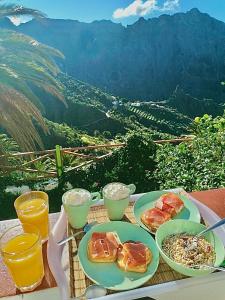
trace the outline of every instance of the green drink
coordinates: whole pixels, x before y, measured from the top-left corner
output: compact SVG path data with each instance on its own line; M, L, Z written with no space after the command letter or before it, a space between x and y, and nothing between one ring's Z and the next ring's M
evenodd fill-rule
M92 205L100 199L100 193L96 192L97 193L91 193L88 191L84 189L76 188L78 189L73 189L63 194L62 200L64 208L68 218L68 220L71 226L76 229L82 228L86 223L89 210L91 206Z
M123 218L125 210L128 207L130 199L130 195L134 193L136 189L135 185L134 184L126 185L122 183L115 182L107 185L103 188L103 192L104 204L107 209L108 215L110 220L120 220Z

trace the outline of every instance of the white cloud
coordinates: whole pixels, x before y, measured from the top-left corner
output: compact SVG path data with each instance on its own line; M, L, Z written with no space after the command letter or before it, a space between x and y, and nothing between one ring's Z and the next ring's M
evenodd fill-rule
M158 6L158 0L145 0L147 1L139 0L134 0L130 5L124 8L119 8L114 11L113 16L114 19L124 18L132 16L143 16L148 14L153 11L171 11L177 9L179 6L179 1L181 0L167 0L160 6Z
M159 8L159 10L164 11L169 11L177 9L179 6L179 1L181 0L167 0L167 2L166 0L161 8Z
M144 2L141 0L135 0L135 1L125 8L119 8L116 10L115 10L113 14L113 18L124 18L126 17L138 15L143 16L147 14L152 10L154 10L157 0L148 0Z

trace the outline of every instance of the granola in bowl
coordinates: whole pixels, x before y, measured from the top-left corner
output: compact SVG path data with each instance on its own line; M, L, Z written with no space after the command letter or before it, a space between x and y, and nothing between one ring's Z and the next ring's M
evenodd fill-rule
M185 233L181 233L179 234L174 234L169 236L164 239L162 244L162 248L165 254L171 259L178 263L183 265L187 267L193 267L197 265L214 265L216 255L215 254L214 247L203 237L196 238L196 236Z

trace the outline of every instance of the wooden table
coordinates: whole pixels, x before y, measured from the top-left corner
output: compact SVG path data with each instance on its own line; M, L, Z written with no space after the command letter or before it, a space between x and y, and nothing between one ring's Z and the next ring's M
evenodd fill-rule
M206 205L217 213L221 218L225 218L225 188L222 189L210 190L198 192L193 192L189 194ZM15 287L13 282L9 274L0 257L0 297L9 296L15 295L20 293ZM47 244L45 244L43 248L43 252L45 268L45 277L41 285L37 289L41 290L46 288L55 287L56 285L55 281L48 266L46 252L46 248ZM0 233L4 231L8 228L18 223L18 220L8 220L0 222ZM59 213L50 214L50 222L52 227L56 221L58 217Z
M192 192L189 194L193 196L193 197L201 202L207 206L211 209L219 216L222 218L225 218L225 188L220 188L222 189L215 189L197 192Z

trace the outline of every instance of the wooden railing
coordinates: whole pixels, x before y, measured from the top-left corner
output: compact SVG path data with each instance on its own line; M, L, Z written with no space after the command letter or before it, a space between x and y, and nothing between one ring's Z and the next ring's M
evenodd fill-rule
M123 147L127 144L123 143L116 144L109 144L95 145L76 147L62 148L57 144L55 149L46 150L38 151L22 152L12 153L8 153L4 155L0 155L0 159L17 159L21 158L27 160L21 164L0 164L0 171L3 175L14 171L18 171L28 173L39 174L34 178L40 179L50 177L61 177L63 173L68 171L75 170L79 169L85 166L89 165L95 161L98 161L112 155L112 151L105 154L97 155L81 153L79 151L112 149L115 148ZM73 167L65 168L64 163L64 159L65 155L71 157L75 157L85 161L80 163ZM191 137L184 138L164 140L157 140L153 143L160 144L171 143L175 144L183 142L188 142L194 139ZM35 168L35 164L48 158L51 162L51 168L48 168L48 170L42 170Z

